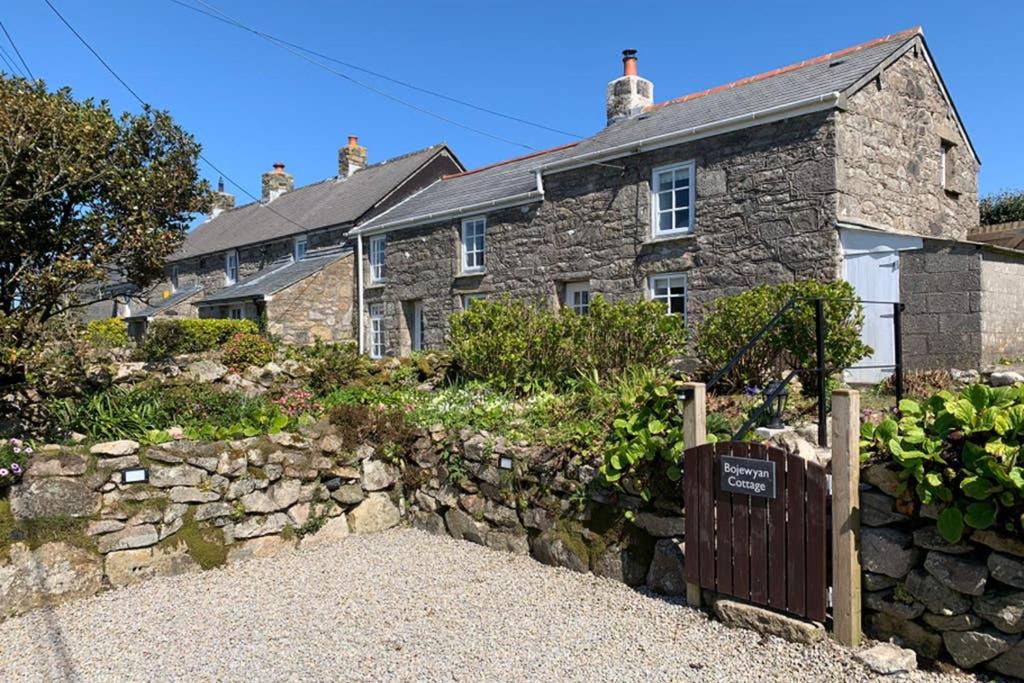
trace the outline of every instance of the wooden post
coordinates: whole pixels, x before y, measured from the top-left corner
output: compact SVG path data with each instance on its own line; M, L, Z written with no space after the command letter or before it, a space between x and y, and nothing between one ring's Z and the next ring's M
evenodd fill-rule
M859 485L860 463L859 455L860 399L858 390L839 389L832 393L832 455L833 607L834 637L841 643L848 646L858 646L862 637L861 594L861 569L859 555L860 520L859 499Z
M684 404L683 411L683 439L685 448L692 448L707 443L706 424L706 386L702 383L690 382L684 384L682 388L692 395ZM702 602L701 589L698 584L687 583L687 603L694 608L699 608ZM685 542L690 543L696 540L687 538ZM688 508L691 501L686 501ZM685 514L691 514L688 509Z

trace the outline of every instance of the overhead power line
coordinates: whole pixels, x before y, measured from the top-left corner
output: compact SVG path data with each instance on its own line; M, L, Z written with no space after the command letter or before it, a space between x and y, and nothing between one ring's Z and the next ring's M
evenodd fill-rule
M304 52L304 48L296 48L270 35L246 25L221 11L203 0L197 0L204 6L222 16L224 21L251 33L336 76L387 99L419 112L470 132L514 146L533 151L533 146L471 126L391 94L314 59ZM178 0L170 0L174 3L204 14L200 9Z
M18 75L27 78L25 74L16 63L12 63L13 57L7 51L1 43L0 46L0 60L2 60L11 74L16 76Z
M27 63L6 27L1 20L0 22L0 27L3 31L28 75L30 79L34 81L35 79Z
M244 25L238 20L204 2L213 12L207 11L179 0L170 0L176 4L216 20L257 34L265 38L348 68L394 83L398 85L485 113L512 121L569 137L581 139L585 136L562 130L540 123L505 113L405 81L382 73L317 51L268 33L262 32Z
M150 105L133 89L65 18L49 0L43 0L60 20L96 58L105 68L145 109L149 109ZM203 161L261 207L271 212L283 220L303 230L308 230L309 228L283 215L267 204L262 203L259 199L207 158L200 152L198 156Z

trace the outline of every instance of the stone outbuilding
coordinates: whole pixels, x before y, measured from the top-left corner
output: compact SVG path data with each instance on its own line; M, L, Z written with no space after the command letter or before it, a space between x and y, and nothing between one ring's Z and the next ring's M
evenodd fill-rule
M912 29L694 94L655 104L653 84L638 74L636 51L624 52L623 75L608 84L604 130L575 143L446 177L350 231L357 244L360 344L371 356L394 355L443 344L448 316L475 298L508 294L586 310L590 297L659 300L692 323L714 299L761 284L807 279L849 279L862 299L886 303L866 306L865 339L877 352L866 364L894 363L893 305L903 304L908 318L905 333L908 367L942 366L954 358L943 348L973 345L958 361L980 363L987 349L1020 343L1008 336L1020 315L1004 308L999 269L1016 270L1019 259L1014 253L984 251L964 240L978 221L977 177L980 161L919 29ZM888 370L854 370L850 381L878 381ZM955 277L933 276L939 266L959 274Z

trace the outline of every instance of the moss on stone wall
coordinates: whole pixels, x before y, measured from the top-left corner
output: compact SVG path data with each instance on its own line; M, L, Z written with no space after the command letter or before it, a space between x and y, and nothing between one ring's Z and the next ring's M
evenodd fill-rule
M33 550L50 541L63 541L75 546L95 552L96 546L92 539L84 533L86 520L67 517L44 517L27 520L16 520L11 512L9 499L0 499L0 560L8 560L10 546L18 541L24 543Z
M194 518L195 510L191 507L184 515L182 528L172 537L174 544L180 541L186 544L190 556L205 570L225 564L227 557L227 548L224 541L223 533L220 529L196 522Z

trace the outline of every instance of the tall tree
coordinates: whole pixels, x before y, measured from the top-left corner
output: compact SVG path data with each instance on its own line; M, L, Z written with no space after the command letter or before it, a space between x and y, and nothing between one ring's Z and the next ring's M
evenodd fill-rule
M1004 191L997 194L989 195L981 199L979 203L980 215L980 224L985 225L999 224L1016 221L1024 221L1024 191Z
M11 364L38 339L43 325L52 318L89 302L83 285L120 277L143 288L161 275L164 260L182 241L193 213L207 210L211 196L207 182L200 179L197 166L200 145L165 112L147 109L140 114L114 115L106 101L76 100L68 87L50 92L42 81L32 82L0 74L0 364Z

